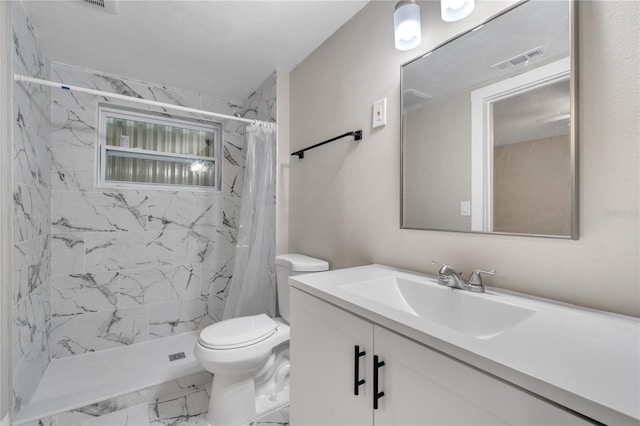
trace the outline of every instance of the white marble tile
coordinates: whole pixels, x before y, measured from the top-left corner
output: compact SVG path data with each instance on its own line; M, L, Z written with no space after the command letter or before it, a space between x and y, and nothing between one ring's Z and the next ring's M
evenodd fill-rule
M202 108L203 110L229 115L234 115L234 113L241 114L243 106L241 102L214 97L206 94L201 95ZM237 123L239 122L232 121L232 123Z
M101 74L62 64L55 64L52 68L52 76L54 80L73 85L140 98L144 98L147 91L147 85L139 82L135 82L118 77ZM87 111L94 109L97 102L113 102L114 100L107 97L98 97L77 92L63 91L57 91L53 93L55 105L65 108L76 109ZM118 100L117 103L123 105L146 109L140 104Z
M13 185L13 239L14 243L20 242L34 238L50 232L50 217L49 208L51 201L51 192L45 189L17 183Z
M118 304L118 294L120 283L120 276L118 272L102 272L53 276L51 297L52 317L62 317L97 312L114 311Z
M201 106L201 98L199 94L178 89L155 85L148 85L146 94L144 98L159 102L167 103L186 107L199 109ZM172 113L176 113L176 111L163 109L164 112Z
M57 422L56 421L56 416L49 416L51 417L47 417L40 419L36 420L27 422L25 423L21 423L21 426L58 426Z
M13 307L12 322L12 366L15 367L25 356L31 348L35 339L37 330L36 325L36 320L32 297L29 295L23 299Z
M228 260L214 263L206 263L202 264L202 296L207 298L208 303L210 307L209 310L215 320L218 321L222 320L225 301L228 295L233 272L233 260Z
M190 416L177 416L174 418L158 419L150 420L152 426L210 426L206 419L206 413Z
M277 93L276 88L277 76L275 70L261 85L258 89L252 93L244 104L244 110L243 117L248 118L256 119L264 121L275 122L277 117L276 112L276 97Z
M42 236L13 245L13 268L12 281L13 285L12 296L13 304L17 303L42 284L49 277L50 271L51 257L50 236Z
M215 255L213 261L227 260L235 257L236 252L237 238L237 230L231 228L223 227L218 230L216 237L216 248Z
M52 153L50 139L50 133L48 130L48 123L44 124L47 128L45 138L39 138L36 147L37 171L37 185L45 188L49 190L51 189L51 179L52 157Z
M164 398L160 397L149 403L149 417L151 425L172 425L189 424L190 419L201 416L207 412L210 398L210 394L204 385L190 387L179 393L170 395Z
M221 225L222 219L222 196L215 194L208 194L198 195L188 192L181 192L177 194L169 196L149 196L149 205L148 230L160 230L164 229L171 230L186 230L198 227L203 229L208 228L212 229Z
M51 137L53 149L80 150L95 150L97 139L96 129L97 125L96 110L87 106L87 110L77 109L70 109L64 106L54 104L51 109ZM70 92L58 91L63 95Z
M213 316L209 311L209 307L206 298L197 298L150 305L149 310L149 333L151 339L164 337L197 330L201 329L214 322Z
M173 267L163 267L121 272L119 303L120 308L161 303L175 300L190 299L199 297L201 292L200 273L200 264L184 265Z
M90 272L109 271L128 269L137 269L172 265L174 258L174 236L172 231L165 232L91 232L85 233L85 270Z
M84 271L84 233L80 232L64 232L51 235L51 275L62 275L76 273L80 273Z
M52 203L53 231L53 275L81 276L108 271L121 271L118 309L130 307L151 307L155 316L150 325L154 336L167 335L200 328L221 316L225 292L224 277L230 273L219 268L230 268L234 256L241 198L244 157L244 123L223 120L224 157L223 162L223 193L218 195L178 191L114 190L120 198L110 199L107 191L90 192L94 189L95 169L94 158L97 103L111 100L78 93L53 91L52 113L53 157L51 183L54 190ZM230 114L235 111L243 114L243 105L194 93L97 73L54 63L52 79L71 84L189 106ZM54 308L56 315L72 314L84 309L106 309L109 298L96 287L73 287L64 290L77 294L62 301L54 294L58 308ZM95 327L89 327L88 336L67 343L79 353L83 353L86 340L92 341ZM201 286L200 265L203 261L216 266L208 268L209 279L206 290ZM177 323L166 321L159 310L162 305L170 312L176 312ZM148 109L138 104L123 103L136 109ZM56 277L54 288L59 288L61 280ZM65 356L74 351L61 350ZM79 307L73 305L77 300L82 302ZM219 277L211 268L222 272Z
M14 2L11 9L12 13L11 20L13 35L13 39L14 61L18 63L30 76L46 79L48 75L48 59L45 51L35 29L29 20L27 15L22 6L19 2Z
M248 426L289 426L289 406L280 409L272 412L260 417L249 424Z
M13 233L12 298L13 304L12 317L12 404L14 412L18 412L31 398L49 361L50 289L50 266L51 258L50 237L50 165L51 161L50 144L50 88L40 85L13 82L13 89ZM49 60L43 47L20 2L10 2L12 28L13 72L43 79L48 79Z
M230 233L230 241L235 243L236 239L235 237L239 228L239 222L241 202L240 198L236 197L235 199L225 199L223 205L223 212L222 229Z
M14 182L20 182L35 186L50 187L50 180L49 171L51 159L50 150L50 88L45 86L13 82L13 143L14 147L13 168ZM48 60L35 32L22 8L19 3L13 6L14 53L14 72L46 79L48 78Z
M217 234L217 230L209 227L202 228L200 227L193 227L188 230L179 230L175 231L175 260L176 264L180 264L201 263L215 260L215 253Z
M28 98L28 95L23 87L15 83L14 85L13 108L13 176L14 182L18 182L34 186L37 181L37 172L38 168L36 156L36 148L35 144L38 142L36 133L38 123L33 118L37 118L31 108L31 103Z
M49 344L47 329L37 331L33 342L28 352L17 365L13 370L12 404L15 412L19 411L22 406L30 401L43 375L49 361Z
M147 401L150 403L157 401L164 401L191 393L194 388L199 388L209 386L212 382L213 377L211 373L204 371L197 373L155 386L145 389L143 392Z
M148 404L143 394L145 390L134 392L112 398L93 404L92 404L56 415L57 426L72 426L89 422L95 419L105 417L110 414L116 412L125 411L130 408L138 407L142 404L144 408L144 413L148 420ZM115 422L111 425L118 425L119 423Z
M51 215L53 232L74 232L121 231L142 231L147 228L148 197L134 193L108 192L64 192L54 191L52 195Z
M51 343L52 358L58 358L138 343L148 340L148 308L144 307L116 310L118 311L90 313L66 317L52 318Z
M138 405L121 410L95 417L75 424L74 426L149 426L149 417L147 404L140 404Z
M95 174L94 170L95 164L95 150L80 150L54 149L52 153L51 180L52 190L57 191L90 191L94 189Z

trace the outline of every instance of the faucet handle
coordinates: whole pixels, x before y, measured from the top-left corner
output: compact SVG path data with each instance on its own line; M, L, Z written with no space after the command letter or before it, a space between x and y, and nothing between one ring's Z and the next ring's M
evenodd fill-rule
M440 265L440 268L438 272L439 275L444 275L442 274L449 275L460 275L460 273L456 272L451 266L445 263L439 262L440 261L431 260L430 263L438 265Z
M482 281L481 274L496 275L496 271L494 270L488 271L479 269L475 269L472 273L469 279L469 284L476 285L482 285Z

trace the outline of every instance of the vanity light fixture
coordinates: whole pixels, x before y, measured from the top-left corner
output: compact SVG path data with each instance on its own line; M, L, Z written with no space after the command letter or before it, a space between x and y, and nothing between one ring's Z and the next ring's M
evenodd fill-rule
M448 22L452 22L460 20L464 18L470 14L474 10L475 4L475 0L441 0L441 16L443 21Z
M415 0L401 0L396 4L394 14L394 27L395 45L396 49L404 51L412 49L418 46L421 42L421 31L420 8L415 2Z

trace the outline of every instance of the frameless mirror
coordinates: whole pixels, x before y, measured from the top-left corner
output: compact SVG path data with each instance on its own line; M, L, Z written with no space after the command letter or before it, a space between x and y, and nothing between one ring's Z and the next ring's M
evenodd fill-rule
M530 0L519 4L479 26L449 41L430 52L402 66L401 104L402 128L402 228L471 232L518 234L577 239L576 90L573 44L575 40L574 5L571 0L552 1Z

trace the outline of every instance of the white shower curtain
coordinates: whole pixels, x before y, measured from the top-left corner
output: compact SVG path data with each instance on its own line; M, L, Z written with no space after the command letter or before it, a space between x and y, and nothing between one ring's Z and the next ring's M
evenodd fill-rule
M275 182L276 126L252 125L246 128L246 160L236 253L232 279L223 314L223 319L265 313L271 316L275 315L275 270L274 266L275 246Z

